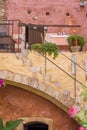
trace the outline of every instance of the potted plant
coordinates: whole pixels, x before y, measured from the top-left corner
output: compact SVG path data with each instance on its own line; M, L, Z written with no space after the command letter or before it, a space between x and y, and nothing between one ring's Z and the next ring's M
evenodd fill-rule
M85 41L83 37L80 35L70 35L67 40L68 40L68 44L70 45L70 50L73 51L81 51L84 45L85 45Z
M40 43L32 44L31 46L31 50L34 50L38 52L44 56L45 58L45 75L46 73L46 59L47 59L46 55L48 54L49 55L53 55L53 59L55 59L58 55L58 51L59 53L58 46L54 43L50 42L46 42L42 44Z

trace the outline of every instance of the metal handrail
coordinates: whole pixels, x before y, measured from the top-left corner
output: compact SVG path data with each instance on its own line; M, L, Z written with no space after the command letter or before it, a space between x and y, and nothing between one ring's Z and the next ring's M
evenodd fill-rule
M51 60L42 54L38 52L40 54L49 61L62 71L66 74L73 79L75 79L75 78L68 73L62 68L55 63ZM83 85L83 83L82 83L78 80L76 78L76 81L81 85ZM76 63L75 62L75 64L76 64Z
M74 63L80 68L85 71L85 69L78 64L76 63L71 59L67 56L65 55L61 52L58 52L61 54L72 62Z
M44 57L45 59L45 69L46 69L46 60L47 60L51 63L58 68L67 75L74 80L74 96L76 99L76 81L78 83L85 88L87 88L87 85L86 87L83 83L76 79L76 73L75 71L75 76L74 77L72 76L62 68L55 63L53 61L46 57L46 55L44 55L38 52L38 53ZM75 70L76 68L76 63L74 62ZM45 71L46 71L46 70L45 70Z

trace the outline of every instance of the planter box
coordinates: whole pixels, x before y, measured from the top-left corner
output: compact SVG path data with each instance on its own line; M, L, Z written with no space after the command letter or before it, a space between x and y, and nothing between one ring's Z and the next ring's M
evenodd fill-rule
M81 50L81 46L71 46L70 49L72 52L77 52Z

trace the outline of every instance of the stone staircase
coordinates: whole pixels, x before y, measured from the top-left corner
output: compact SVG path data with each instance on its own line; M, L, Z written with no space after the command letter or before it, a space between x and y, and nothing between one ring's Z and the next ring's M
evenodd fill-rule
M7 84L11 85L18 86L21 88L29 90L49 100L59 106L66 111L67 111L68 107L69 107L77 101L78 103L78 100L75 100L74 93L74 80L63 72L58 68L48 61L46 63L46 74L45 71L45 58L36 52L29 52L29 54L26 50L25 52L20 54L21 53L15 54L10 54L0 53L0 78L1 78L5 79ZM72 73L72 62L65 57L61 54L60 53L57 59L53 60L52 57L47 56L47 57L60 67L66 71L70 75L74 78L74 76ZM85 52L77 52L79 53L75 53L76 57L76 61L78 64L79 65L85 69L84 62L87 58L87 53ZM87 84L86 77L86 72L77 66L76 69L76 77L81 83L86 84ZM77 98L82 90L80 86L81 86L77 81L76 84L76 90ZM68 52L64 52L64 55L68 56L70 58L72 57L72 53Z
M32 61L33 67L33 68L36 67L38 68L40 74L41 73L44 77L45 75L45 79L46 77L48 78L44 80L47 80L53 84L57 87L62 91L65 89L67 89L71 91L73 95L74 80L71 77L75 78L73 72L73 70L72 61L67 59L65 56L66 56L71 59L73 54L69 52L64 52L64 55L60 54L59 53L58 59L57 57L54 61L52 58L52 57L47 56L47 58L48 58L61 68L71 76L70 78L66 73L65 73L62 71L57 67L55 65L48 61L46 63L46 75L45 72L45 66L44 68L45 62L44 64L45 60L44 57L43 57L39 54L36 52L35 51L32 55L30 52L29 56ZM83 84L87 84L86 76L85 65L85 60L87 59L86 52L77 52L79 53L74 53L75 56L76 54L76 64L77 62L76 69L76 79L79 81ZM77 87L80 86L79 82L76 82Z

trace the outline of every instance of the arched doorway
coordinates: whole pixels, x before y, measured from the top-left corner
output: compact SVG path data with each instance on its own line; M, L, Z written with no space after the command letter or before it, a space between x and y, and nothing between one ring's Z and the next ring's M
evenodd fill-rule
M24 124L24 130L48 130L48 125L44 123L36 121L32 122L31 122Z

